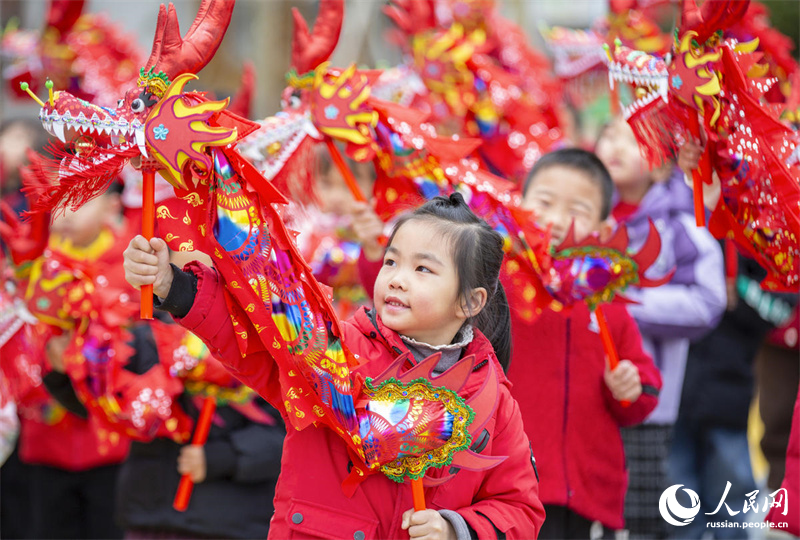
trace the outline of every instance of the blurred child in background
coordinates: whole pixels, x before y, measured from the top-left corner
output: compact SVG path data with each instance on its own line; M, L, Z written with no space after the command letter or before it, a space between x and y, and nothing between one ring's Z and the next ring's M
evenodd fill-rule
M114 522L114 494L119 466L127 455L130 441L127 437L111 432L93 417L71 412L52 402L46 409L23 407L19 453L21 461L33 466L30 479L32 520L31 538L122 538L122 532ZM111 283L124 286L114 269L119 267L120 245L117 238L121 208L118 192L112 190L91 201L76 211L68 210L54 218L47 251L31 262L29 286L25 296L29 309L42 320L48 320L52 336L46 344L46 353L50 369L43 377L43 383L50 393L57 398L69 390L69 380L64 373L63 356L71 337L71 323L62 310L67 288L61 289L76 279L71 272L91 268L95 286L100 289ZM15 241L5 238L12 249Z
M609 371L595 317L584 304L576 304L569 313L547 310L533 323L522 316L525 298L511 294L510 299L514 344L509 376L531 442L541 480L541 497L548 515L539 538L587 538L602 534L592 527L595 521L610 530L623 528L623 504L627 482L624 450L619 428L641 422L657 405L661 380L652 360L644 350L635 324L623 305L610 304L602 307L621 360L614 371ZM563 149L545 155L534 166L524 186L522 207L534 211L538 226L551 226L554 245L561 244L572 226L577 242L593 234L603 238L610 234L609 214L612 186L608 172L595 155L581 149Z
M636 250L646 239L652 219L661 237L661 251L648 276L657 279L674 270L670 283L655 288L633 289L627 295L638 303L628 307L642 334L644 348L653 358L662 375L663 383L658 405L641 426L623 430L630 476L625 515L631 538L665 538L667 525L658 510L660 494L668 487L666 465L672 427L677 417L690 339L698 338L715 327L724 309L726 300L722 256L718 244L706 229L696 227L691 192L684 183L682 171L671 165L651 171L641 154L633 131L623 118L615 118L602 131L595 151L610 173L616 192L612 215L618 222L627 226L632 249Z

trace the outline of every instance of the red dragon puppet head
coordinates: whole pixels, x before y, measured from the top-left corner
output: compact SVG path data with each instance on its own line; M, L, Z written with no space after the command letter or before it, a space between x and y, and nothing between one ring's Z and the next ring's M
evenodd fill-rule
M4 62L3 76L12 92L18 97L26 96L19 83L26 82L35 94L44 89L46 79L51 80L55 87L67 90L78 97L105 105L111 105L128 87L143 59L143 53L135 47L136 40L124 34L101 15L82 13L86 0L51 0L44 27L41 31L8 28L1 34L0 47Z
M106 107L90 103L66 91L55 91L41 109L40 119L47 130L68 145L66 150L53 150L60 160L40 164L57 175L58 183L40 199L41 209L69 206L77 207L98 193L117 176L125 164L134 158L153 161L162 174L173 186L183 187L189 168L202 178L212 167L204 148L229 144L237 140L237 127L243 123L225 110L228 101L208 101L201 92L184 93L184 87L209 61L219 46L231 17L234 2L222 0L203 0L197 16L185 36L181 37L175 6L161 6L151 55L134 83L118 101L115 107Z
M759 261L769 274L763 285L772 289L796 290L800 282L800 250L797 233L800 228L800 170L792 159L797 147L796 133L778 118L778 107L765 102L764 96L779 79L767 76L768 67L758 63L763 55L756 51L759 42L740 43L734 39L724 39L724 31L743 17L748 10L748 1L707 0L700 10L693 0L683 0L681 25L676 30L672 53L663 58L630 49L619 44L608 60L610 80L634 85L636 99L625 111L625 116L635 133L641 149L651 164L657 164L677 153L687 139L706 141L700 170L707 170L705 181L711 181L711 169L720 179L721 196L708 227L716 237L733 236L739 247Z

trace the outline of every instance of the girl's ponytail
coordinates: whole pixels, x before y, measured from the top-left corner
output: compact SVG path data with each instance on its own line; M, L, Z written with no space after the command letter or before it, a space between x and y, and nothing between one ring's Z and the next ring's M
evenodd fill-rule
M491 342L499 362L506 373L510 364L512 348L510 307L502 283L498 280L496 293L488 298L485 308L475 317L473 323Z

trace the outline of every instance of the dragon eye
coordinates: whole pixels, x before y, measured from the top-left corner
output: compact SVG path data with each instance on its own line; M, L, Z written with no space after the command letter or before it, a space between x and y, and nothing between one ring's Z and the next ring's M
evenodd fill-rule
M301 105L301 101L299 97L293 95L293 96L290 97L289 104L291 108L299 108Z
M136 113L143 112L145 109L145 105L144 101L140 98L135 98L131 103L131 110Z
M119 99L117 103L117 108L121 108L124 104L124 99Z

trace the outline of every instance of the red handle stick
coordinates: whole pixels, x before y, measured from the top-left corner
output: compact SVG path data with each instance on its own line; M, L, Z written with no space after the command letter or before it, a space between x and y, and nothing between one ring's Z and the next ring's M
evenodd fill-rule
M212 420L216 407L216 400L212 397L206 397L203 404L196 426L191 445L203 445L207 440ZM188 474L184 474L181 478L173 503L173 508L177 511L185 511L188 506L194 484Z
M424 492L423 481L422 477L416 479L412 479L411 483L412 489L413 506L415 511L421 511L426 509Z
M143 178L142 235L148 240L152 239L154 235L155 215L154 191L155 187L155 170L151 168L142 168L142 174ZM153 320L153 284L141 286L141 300L140 315L141 319Z
M697 169L692 171L693 191L694 208L696 220L697 227L705 227L705 209L703 201L703 184L710 179L710 159L709 150L710 146L708 143L702 153ZM690 114L690 130L695 137L700 138L700 128L698 118L696 114Z
M343 177L351 193L356 200L360 202L367 202L366 198L362 192L352 173L347 165L338 149L330 138L326 138L325 141L333 161L339 171Z
M602 308L598 306L595 311L596 316L600 332L600 336L609 365L609 369L612 371L616 368L619 363L619 357L605 318ZM629 401L621 401L622 406L626 407L630 405Z
M733 239L727 236L724 243L725 267L726 281L729 286L735 285L738 274L738 251L735 243Z
M361 190L350 169L332 139L326 137L325 141L332 159L343 178L355 200L361 202L367 202L367 199ZM386 246L388 240L383 234L378 240L382 246Z

